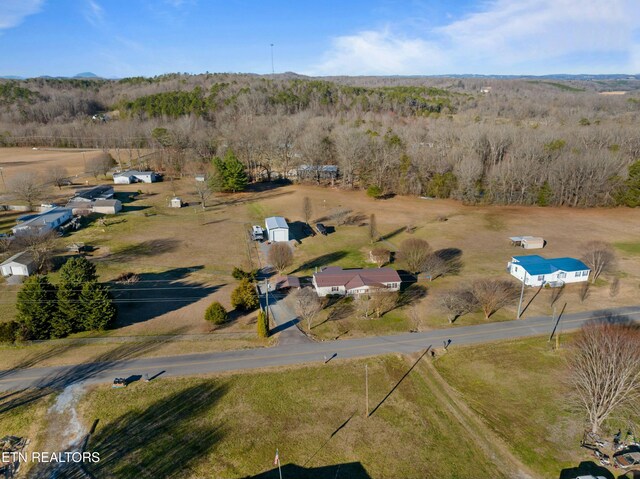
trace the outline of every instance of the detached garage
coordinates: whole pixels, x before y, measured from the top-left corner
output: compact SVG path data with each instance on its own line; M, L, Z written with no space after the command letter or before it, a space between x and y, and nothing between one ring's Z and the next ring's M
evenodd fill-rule
M29 277L35 270L35 263L32 257L27 251L23 251L9 258L0 265L0 270L3 276L7 277L14 276L18 276Z
M289 242L289 229L288 225L286 221L283 217L270 217L265 219L265 224L268 235L268 241L273 242Z

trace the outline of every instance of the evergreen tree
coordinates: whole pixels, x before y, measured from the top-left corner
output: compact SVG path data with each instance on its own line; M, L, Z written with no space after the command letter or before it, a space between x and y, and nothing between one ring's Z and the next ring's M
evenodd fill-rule
M81 326L83 330L103 330L107 328L115 322L117 315L117 311L111 297L110 293L106 287L96 282L90 282L83 285L79 299L78 306L78 310L81 321Z
M548 182L549 181L545 181L538 191L537 198L537 204L540 206L548 206L550 205L553 192Z
M205 313L205 320L206 320L216 325L221 324L226 320L228 316L226 311L222 304L218 302L213 302L207 309Z
M63 337L69 334L83 330L82 321L83 321L81 309L78 304L83 286L88 283L93 283L97 281L96 269L95 265L83 257L75 257L66 261L60 270L60 281L57 295L58 303L58 307L53 323L54 337Z
M629 166L628 171L628 178L624 183L622 190L617 199L619 203L633 208L640 206L640 160L638 160Z
M231 302L233 307L242 310L250 311L258 307L259 303L257 293L253 284L247 279L243 279L232 293L231 296Z
M227 150L224 158L215 157L212 161L214 171L209 181L210 186L213 191L234 192L243 191L246 187L248 183L248 179L243 164L239 161L231 150Z
M264 311L259 311L257 319L257 332L258 336L262 338L266 338L270 335L269 326L268 322L267 317Z
M52 321L56 312L56 288L48 280L47 276L32 276L27 279L17 296L17 311L16 320L20 325L24 339L50 339L52 331Z

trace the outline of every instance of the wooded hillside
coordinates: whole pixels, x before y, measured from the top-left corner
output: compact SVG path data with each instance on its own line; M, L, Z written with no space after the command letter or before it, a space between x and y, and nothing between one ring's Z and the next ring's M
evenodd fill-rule
M584 206L624 204L636 207L640 202L640 136L637 131L640 117L640 81L631 79L568 81L532 79L344 77L316 79L290 74L271 76L219 74L188 75L174 74L151 78L136 77L119 80L59 79L0 80L0 146L41 146L119 148L123 149L154 148L160 152L154 166L170 175L192 174L208 168L210 158L231 148L254 180L277 178L301 165L339 165L341 188L367 188L373 186L385 194L407 194L457 198L468 202Z

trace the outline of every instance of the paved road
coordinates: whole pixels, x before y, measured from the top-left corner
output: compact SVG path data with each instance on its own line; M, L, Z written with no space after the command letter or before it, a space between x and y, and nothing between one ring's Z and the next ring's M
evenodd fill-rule
M549 335L553 327L551 317L534 317L523 320L494 323L389 336L277 346L278 347L141 359L129 359L125 350L117 360L85 364L74 366L22 369L11 371L0 371L0 390L5 390L30 387L48 387L59 388L83 381L90 383L111 382L115 376L125 377L148 374L152 376L162 372L163 376L183 376L306 363L322 363L325 357L336 355L336 359L370 356L391 353L411 353L425 349L429 345L437 347L450 339L452 349L456 346L532 336ZM640 322L640 306L636 306L583 313L567 314L562 317L559 328L562 332L578 328L588 320L611 318L619 320L631 320Z

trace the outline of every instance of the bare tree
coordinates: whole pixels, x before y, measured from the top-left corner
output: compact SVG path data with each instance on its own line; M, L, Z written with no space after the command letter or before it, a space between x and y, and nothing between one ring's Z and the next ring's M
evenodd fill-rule
M591 282L595 283L600 274L612 272L615 268L615 262L616 258L615 253L611 245L602 241L591 241L585 245L585 252L581 260L591 269Z
M609 296L613 298L617 296L619 293L620 287L620 283L619 278L615 277L612 281L610 285L609 292Z
M309 287L304 287L294 292L291 296L294 306L295 311L299 318L307 323L307 331L311 330L313 320L322 309L322 302L314 290Z
M597 433L602 424L614 411L622 409L626 406L637 405L640 400L640 329L635 324L616 324L612 322L598 322L585 325L578 335L569 358L569 363L571 382L577 401L586 413L592 432Z
M399 297L398 293L393 291L377 291L371 295L371 302L370 304L373 312L378 319L388 312L392 310L397 306Z
M312 205L311 201L309 197L304 197L302 205L302 212L306 225L307 223L308 226L312 216Z
M329 217L338 225L344 225L347 220L352 210L345 208L338 208L330 211Z
M370 251L370 258L379 268L390 262L391 256L391 252L387 249L379 247L380 248L375 248Z
M512 282L507 280L491 279L483 279L474 281L472 288L473 293L482 311L487 319L498 310L514 302L519 297L519 288Z
M284 242L276 242L270 246L268 254L268 261L280 274L293 263L293 253L289 244Z
M369 227L368 232L370 243L372 244L378 241L379 237L376 220L375 214L371 214L369 220Z
M60 165L55 165L48 168L45 173L45 180L52 183L52 184L60 189L64 186L69 176L68 170Z
M213 195L213 191L208 180L205 177L205 181L195 181L195 192L199 199L201 203L202 209L205 210L206 208L206 201Z
M34 205L42 196L44 191L42 181L38 174L33 171L26 171L22 172L18 172L12 176L7 181L7 188L11 195L17 199L26 202L30 210L32 210Z
M416 238L410 238L402 242L400 250L402 259L413 274L422 271L431 253L431 248L427 241Z
M22 233L16 236L15 242L17 247L28 251L33 259L35 265L38 272L43 273L48 271L53 253L55 249L57 236L55 231L49 231L45 232L36 232Z
M438 302L441 308L447 312L449 323L455 322L457 318L463 315L474 311L479 308L479 304L473 292L468 288L461 288L452 291L448 291L441 295Z
M94 176L97 179L100 175L105 176L114 165L115 163L112 157L108 153L104 153L97 157L90 159L87 163L86 172Z

